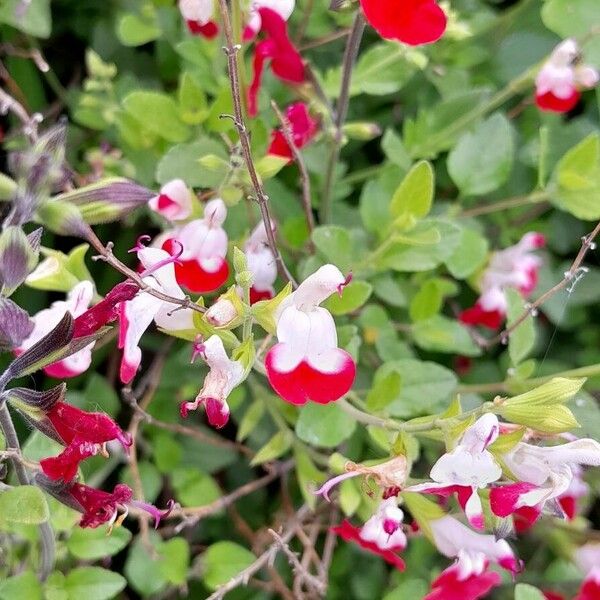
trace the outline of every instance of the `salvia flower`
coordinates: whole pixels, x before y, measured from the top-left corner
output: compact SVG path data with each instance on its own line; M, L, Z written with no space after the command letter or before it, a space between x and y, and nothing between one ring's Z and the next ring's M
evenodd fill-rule
M566 39L555 48L549 58L541 68L536 78L536 104L542 110L560 113L568 112L576 106L581 96L581 90L590 89L596 86L600 78L599 74L593 67L581 63L579 48L575 40L571 39Z
M570 487L581 465L600 466L600 443L591 439L586 438L555 446L545 447L536 446L521 442L517 444L513 450L501 457L511 475L517 479L517 483L492 488L490 495L490 505L493 513L501 517L506 517L521 509L521 517L528 516L530 523L536 520L547 502L559 499ZM552 502L557 511L562 512L558 502ZM529 509L524 514L522 509Z
M196 410L199 405L203 404L210 424L218 429L225 426L229 419L230 412L227 402L227 398L233 389L243 381L245 371L244 366L238 361L231 360L224 349L223 342L217 335L213 335L204 342L198 345L197 351L205 361L209 368L209 372L206 376L202 388L193 402L183 402L180 408L181 415L185 418L190 410Z
M258 42L255 47L253 64L254 76L248 91L248 111L250 116L256 116L258 112L257 101L261 86L264 68L267 61L271 60L271 70L275 76L286 83L299 85L305 81L305 68L300 54L293 44L288 35L287 24L280 14L269 8L259 8L257 12L261 20L261 32L265 35L264 39Z
M161 510L150 504L133 500L133 492L126 484L117 484L111 493L82 484L73 482L67 483L53 481L44 475L38 473L35 478L35 483L45 491L62 503L82 513L79 525L84 528L95 528L104 524L115 525L120 525L128 513L130 507L146 511L153 517L157 528L161 519L166 517L174 507L174 503L170 502L166 510Z
M134 299L119 304L119 347L124 351L120 368L120 376L123 383L129 383L133 378L141 362L142 353L139 344L142 335L154 320L160 328L171 331L193 329L192 311L190 309L174 310L175 306L148 293L141 292ZM173 263L177 258L160 249L140 246L136 248L138 257L144 269L140 276L146 284L172 297L183 299L185 295L175 279L175 271Z
M251 304L261 300L267 300L274 297L275 291L273 286L277 276L277 267L274 256L268 243L266 228L262 220L255 228L245 243L244 249L247 262L247 268L252 273L253 282L250 292L250 300Z
M314 138L318 131L319 123L311 116L305 103L301 102L297 102L287 107L285 115L290 127L292 138L295 146L300 149L308 144ZM281 129L277 129L272 132L270 144L268 150L269 155L277 156L288 159L289 161L293 161L293 153Z
M462 312L459 319L464 323L471 325L479 325L492 329L497 329L502 323L506 315L508 305L505 290L511 288L517 289L523 296L527 296L537 287L538 273L542 260L532 252L545 246L545 238L541 233L529 232L517 244L494 254L480 281L481 295L475 306Z
M340 525L331 529L345 541L354 542L366 550L380 556L387 562L399 570L404 571L405 563L397 553L403 551L407 543L407 539L402 527L404 513L397 505L396 498L389 498L380 502L375 514L369 518L362 527L355 527L348 520L344 520Z
M190 215L192 211L192 197L190 191L183 180L179 179L175 179L163 185L160 190L160 193L149 200L148 204L151 209L170 221L174 221L187 219Z
M218 26L213 19L214 8L214 0L178 0L179 9L190 33L196 35L200 35L206 38L211 39L217 36L219 31Z
M373 28L385 39L396 40L413 46L432 43L440 39L446 30L447 16L435 0L359 0L366 19Z
M15 354L20 354L34 345L47 334L60 322L67 311L75 318L85 313L94 295L94 287L90 281L81 281L68 293L66 301L56 301L48 308L42 310L32 317L34 327L30 335L15 350ZM48 376L62 379L77 376L87 370L91 363L93 343L70 356L48 366L44 370Z
M324 404L338 399L348 392L353 383L356 369L353 359L346 351L338 348L337 334L334 320L329 311L318 305L335 292L341 293L349 278L344 277L336 266L329 264L320 268L310 276L281 304L277 324L278 343L270 349L265 358L265 365L269 381L276 392L286 401L296 405L304 404L309 400Z
M195 293L205 293L214 291L225 283L229 275L229 265L225 259L228 247L228 236L222 226L228 213L224 203L221 199L214 199L207 203L204 209L204 218L191 221L179 229L161 236L162 248L171 254L177 251L180 244L183 250L175 265L175 274L178 284Z
M499 479L502 475L502 470L491 453L486 449L498 438L499 428L498 418L494 415L489 413L482 416L470 427L464 433L461 440L451 452L445 454L435 463L430 473L433 482L420 484L406 488L410 491L447 496L457 492L459 502L472 526L480 529L484 529L484 519L481 501L477 490Z
M261 8L269 9L275 12L285 21L289 19L295 7L295 0L251 0L250 5L250 9L243 35L245 41L253 39L261 29L262 25L262 20L260 12Z

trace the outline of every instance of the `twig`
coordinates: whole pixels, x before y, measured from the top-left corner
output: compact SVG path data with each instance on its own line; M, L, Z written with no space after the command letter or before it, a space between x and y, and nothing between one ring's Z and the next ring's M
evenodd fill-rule
M309 572L300 562L296 554L289 547L287 543L283 540L279 534L272 529L268 529L268 533L274 538L276 543L284 554L285 554L294 572L298 579L306 583L307 586L315 591L322 596L325 594L326 588L324 582Z
M166 302L176 305L181 308L174 310L179 310L188 308L197 312L204 313L205 309L193 302L191 298L187 296L183 299L170 296L150 286L144 282L140 275L128 267L115 257L112 250L113 245L111 241L105 246L98 238L90 227L86 227L86 238L99 254L96 260L101 260L112 266L116 270L124 275L138 286L140 290Z
M465 210L458 215L461 218L475 217L507 209L522 207L542 202L548 199L549 195L546 191L542 190L525 195L507 199L490 204L486 204L474 207L474 208Z
M299 168L302 191L302 202L310 238L315 227L311 197L310 180L307 168L302 154L295 143L290 123L286 117L279 108L276 102L272 99L271 105L279 120L281 125L283 135L290 149Z
M595 239L600 233L600 221L591 233L583 237L581 247L574 261L569 269L565 272L562 280L544 293L536 300L527 306L523 313L508 327L495 336L485 341L485 347L490 348L502 342L507 341L509 337L532 313L534 314L545 302L559 291L574 281L589 250L595 247Z
M325 224L330 220L333 188L335 173L340 154L343 132L343 125L347 115L350 96L350 87L353 67L357 57L365 26L365 22L360 9L356 15L345 49L342 70L342 78L340 92L336 108L335 125L335 132L326 172L325 181L320 207L320 224Z
M237 54L241 46L235 44L227 0L219 0L220 11L223 24L223 28L227 45L223 47L227 60L234 110L233 122L238 132L242 153L256 196L256 200L259 206L267 237L268 243L275 259L280 276L287 281L292 283L296 288L296 283L285 264L276 243L272 228L272 220L268 202L269 198L264 191L253 161L248 132L244 123L239 76Z
M300 52L318 47L348 36L351 30L350 28L345 28L324 36L310 41L306 43L299 47Z
M239 573L227 583L216 590L207 600L220 600L224 598L225 594L241 585L247 584L251 577L264 567L272 563L281 548L280 543L276 541L248 567ZM298 523L302 522L310 510L307 506L303 506L297 513L295 519L288 526L287 530L279 536L282 542L286 544L293 538L296 527Z
M28 113L21 103L19 103L16 99L0 87L0 115L5 114L10 111L19 119L23 126L23 131L28 138L33 142L37 140L37 126L40 121L41 116L37 113L31 116Z

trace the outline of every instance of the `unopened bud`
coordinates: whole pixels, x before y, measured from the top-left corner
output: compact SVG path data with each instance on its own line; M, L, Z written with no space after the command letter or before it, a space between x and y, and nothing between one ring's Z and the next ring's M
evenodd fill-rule
M227 172L230 166L228 162L222 158L216 155L212 154L208 154L201 157L198 161L200 165L209 170L215 172Z
M365 141L371 140L381 135L381 129L378 124L369 122L352 122L344 124L343 132L348 138Z
M576 379L572 379L557 377L532 390L505 400L503 402L503 406L507 407L518 406L545 406L565 403L577 393L586 381L584 378Z
M205 318L207 322L216 327L221 327L226 326L234 320L237 316L237 312L235 307L232 302L225 298L221 298L208 309L205 314Z
M89 230L77 206L69 202L62 200L54 199L42 203L37 210L37 219L49 230L60 235L72 236L86 238Z
M502 417L511 422L528 427L532 429L543 433L554 434L563 433L580 426L571 411L565 406L558 404L550 405L545 407L518 404L516 405L502 406L498 413Z
M233 253L233 264L235 273L240 273L248 270L248 266L247 259L245 253L238 248L234 246Z
M0 236L0 280L3 295L8 296L25 281L26 277L36 267L39 251L39 231L34 232L29 238L19 226L8 226Z

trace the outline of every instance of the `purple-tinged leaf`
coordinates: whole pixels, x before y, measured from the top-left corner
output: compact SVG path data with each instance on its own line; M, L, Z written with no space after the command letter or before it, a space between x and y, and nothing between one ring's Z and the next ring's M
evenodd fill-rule
M34 328L34 324L26 311L9 299L0 296L0 351L9 351L21 345L24 340L30 335Z

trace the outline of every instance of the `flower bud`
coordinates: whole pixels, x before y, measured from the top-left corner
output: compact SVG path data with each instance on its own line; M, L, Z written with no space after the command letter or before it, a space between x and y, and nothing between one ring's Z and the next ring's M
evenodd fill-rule
M344 124L343 131L348 138L365 141L371 140L381 135L381 129L378 124L370 122L352 122Z
M218 299L206 312L204 316L205 321L214 327L219 328L230 328L235 327L241 323L245 310L242 302L234 287L231 287L225 294L221 295Z
M559 404L555 404L541 407L522 404L502 406L498 412L503 418L514 423L525 426L537 431L544 433L553 434L564 433L580 426L573 414L567 407Z
M60 235L79 237L86 239L88 234L89 228L85 222L81 213L77 207L69 202L61 200L54 199L42 203L38 208L36 214L39 221L51 231Z
M557 377L532 390L505 400L502 404L504 406L535 406L539 407L564 403L574 396L581 388L587 379L583 378L577 379L572 379Z
M2 295L8 296L25 281L27 275L36 267L39 251L39 242L41 230L37 230L28 237L19 226L8 226L0 235L0 283L2 287Z
M0 351L11 351L15 348L19 347L24 340L30 335L34 328L34 324L27 313L10 299L0 297Z

